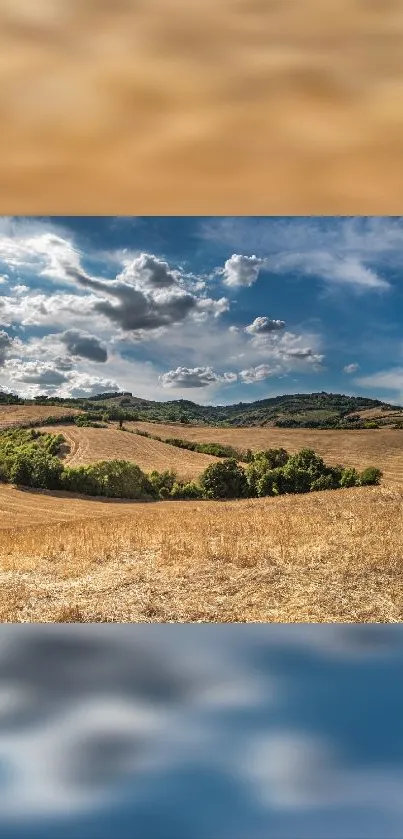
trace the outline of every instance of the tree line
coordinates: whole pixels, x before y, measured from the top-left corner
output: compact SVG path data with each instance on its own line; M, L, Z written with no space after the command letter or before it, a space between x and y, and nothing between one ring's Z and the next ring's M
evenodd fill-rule
M228 499L260 497L379 484L383 472L376 467L369 467L360 472L352 467L326 465L323 459L312 450L306 448L291 456L283 447L251 453L250 461L243 465L235 458L226 458L207 467L197 481L182 481L173 470L144 472L134 463L123 460L102 461L85 466L71 467L65 465L62 460L65 439L62 434L51 434L33 429L19 429L0 431L0 481L38 489L61 490L94 496L143 500L178 499Z

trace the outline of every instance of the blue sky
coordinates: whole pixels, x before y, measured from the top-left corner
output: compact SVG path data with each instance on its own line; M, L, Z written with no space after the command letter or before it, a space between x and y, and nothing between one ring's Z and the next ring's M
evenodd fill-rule
M363 395L403 405L403 282L403 219L399 217L171 217L16 217L0 218L0 387L26 395L84 396L107 390L128 390L141 397L163 400L185 398L204 404L222 404L259 399L284 393L327 391Z
M403 742L401 732L403 641L402 626L380 625L136 625L36 625L3 626L0 648L0 829L3 839L116 839L290 839L402 839Z

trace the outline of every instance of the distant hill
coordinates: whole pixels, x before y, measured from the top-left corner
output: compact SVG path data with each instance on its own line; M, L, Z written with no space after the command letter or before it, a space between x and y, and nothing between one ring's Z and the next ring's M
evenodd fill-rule
M90 411L105 411L117 418L123 414L126 419L163 422L201 424L223 426L272 426L288 428L372 428L378 426L403 426L403 408L374 399L322 392L309 394L288 394L251 402L222 406L204 406L184 399L159 402L133 396L130 392L114 393L102 393L86 399L70 399L39 397L34 400L24 400L19 397L0 392L0 404L40 405L74 407Z

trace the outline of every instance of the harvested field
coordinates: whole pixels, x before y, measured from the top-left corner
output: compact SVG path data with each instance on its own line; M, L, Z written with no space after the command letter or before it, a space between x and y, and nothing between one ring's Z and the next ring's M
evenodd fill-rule
M103 460L122 459L134 462L144 471L174 469L182 479L194 479L211 463L217 461L216 457L179 449L157 441L119 430L115 427L110 426L106 428L79 427L71 424L71 426L46 426L42 430L57 434L62 433L70 447L70 452L64 457L64 463L73 466L84 465Z
M46 491L16 488L10 485L0 484L0 530L13 528L17 531L21 527L42 525L56 521L74 521L101 516L122 515L133 511L134 506L149 507L149 503L128 501L119 499L93 498L55 491Z
M80 409L66 408L62 406L10 405L0 405L0 430L16 426L23 425L28 422L44 420L50 417L58 417L66 415L74 416L83 412ZM61 431L59 426L58 431Z
M148 505L132 504L119 508L126 513L115 515L119 505L27 494L31 507L46 510L47 524L0 530L0 619L4 622L54 621L237 622L399 622L403 620L403 492L400 488L372 487L275 498L228 502L163 502ZM7 495L10 503L18 502L22 494L9 487L1 489L1 498ZM81 518L58 522L68 510ZM101 506L106 515L94 517ZM95 511L93 517L85 518L90 508Z
M374 429L351 431L340 430L336 431L328 430L266 428L255 427L251 428L221 428L186 426L138 422L139 423L127 423L127 427L139 428L162 437L178 437L199 442L217 442L231 445L239 449L251 448L255 450L273 447L283 447L292 454L304 447L312 448L331 465L339 463L361 469L371 465L380 467L384 474L384 482L403 484L403 431L398 429Z

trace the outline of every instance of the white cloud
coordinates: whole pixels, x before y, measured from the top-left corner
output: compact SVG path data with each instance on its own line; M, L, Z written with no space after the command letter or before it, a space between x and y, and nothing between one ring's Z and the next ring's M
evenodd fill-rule
M267 334L276 331L284 329L285 325L285 322L281 320L275 320L264 317L256 317L252 323L245 327L245 332L253 335L256 334Z
M18 392L27 398L43 393L65 397L91 396L99 392L120 390L118 383L110 379L92 375L85 372L81 372L74 366L69 358L57 357L50 360L23 360L19 358L12 358L5 361L3 371L8 377L10 383L19 383Z
M246 256L238 254L233 254L225 263L224 269L222 271L224 278L223 280L224 284L230 287L249 287L253 285L258 278L259 272L265 261L255 256Z
M338 285L344 285L353 287L357 290L385 290L390 288L390 283L379 275L377 271L366 266L363 262L364 257L360 258L352 256L340 256L336 254L316 251L284 254L271 258L268 262L267 268L272 273L280 273L295 270L303 274L320 278L327 282Z
M375 389L383 389L395 391L397 400L400 405L403 401L403 367L395 367L389 370L380 371L372 374L355 378L354 382L361 387Z
M250 219L228 218L203 222L200 228L200 235L204 240L217 242L228 246L253 247L260 258L266 262L265 268L273 274L292 272L321 279L331 288L350 288L356 292L375 291L386 291L392 286L385 276L385 269L390 266L402 266L403 228L402 218L379 218L365 217L332 219L331 224L322 219L301 217L293 219Z
M3 366L7 356L14 343L12 338L8 334L5 330L0 330L0 367Z
M159 377L163 387L168 388L203 388L214 384L225 383L231 383L237 380L237 375L231 372L221 373L217 373L210 367L198 367L194 368L178 367L177 369L166 372Z
M343 368L343 372L348 374L352 374L358 371L359 369L359 364L357 363L352 363L347 365Z
M274 367L267 365L262 364L250 369L243 370L239 372L239 377L242 382L249 384L259 381L264 380L279 371L279 367Z

